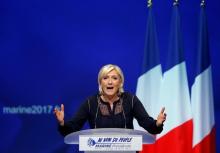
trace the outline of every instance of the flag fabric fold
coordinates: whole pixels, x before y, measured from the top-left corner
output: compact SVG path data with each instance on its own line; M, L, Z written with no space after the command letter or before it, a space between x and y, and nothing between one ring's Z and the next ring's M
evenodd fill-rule
M138 79L136 93L137 97L141 100L148 113L153 117L155 118L157 116L157 112L159 115L160 107L158 102L159 98L160 87L162 76L162 71L159 58L159 51L157 41L156 27L154 19L154 15L153 10L151 5L149 8L148 15L148 19L146 29L146 37L145 42L144 55L142 73ZM139 126L136 120L134 122L134 127L135 129L144 130L143 128L139 127Z
M191 103L192 107L193 121L193 153L216 153L215 146L215 128L213 99L212 78L212 73L210 59L209 47L208 38L208 34L207 21L205 11L205 6L204 3L201 7L199 21L199 33L198 44L196 64L196 73L194 82L192 86Z
M165 69L161 86L160 99L159 101L160 105L165 107L165 111L167 114L167 119L164 125L163 133L157 135L157 139L153 149L151 153L191 153L192 147L192 119L189 90L184 56L180 26L180 19L178 5L174 5L173 8L171 23L170 40L168 51L167 63L164 67ZM148 148L144 146L142 152L148 152L144 150Z

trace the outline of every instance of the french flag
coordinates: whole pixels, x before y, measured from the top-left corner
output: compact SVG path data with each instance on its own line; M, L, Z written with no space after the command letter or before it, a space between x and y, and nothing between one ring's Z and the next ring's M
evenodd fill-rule
M160 98L159 98L161 86L162 78L162 70L159 57L159 52L157 36L156 28L153 9L152 6L152 2L148 3L148 17L146 29L146 35L144 53L143 65L142 69L142 73L138 79L136 93L137 97L140 99L150 116L154 118L156 118L160 111L163 106L160 103ZM157 144L146 144L148 145L143 145L143 149L142 152L153 153L155 153L156 145ZM143 130L146 131L141 127L139 126L136 120L134 122L134 128L139 130Z
M136 93L137 97L140 99L150 116L156 118L160 111L162 107L159 103L159 99L160 87L162 79L162 70L159 58L159 52L157 39L156 28L154 19L154 15L151 3L149 4L148 5L148 17L146 29L146 37L145 42L144 55L142 73L138 79ZM141 127L139 126L136 120L134 120L134 128L140 130L142 130L146 131Z
M164 128L161 134L157 135L156 148L155 153L192 153L192 114L191 109L189 89L187 76L186 67L184 56L183 45L181 33L180 19L179 10L178 5L179 7L178 1L175 1L173 5L172 12L170 37L169 42L170 40L168 51L168 55L166 60L166 64L164 67L163 79L161 87L160 99L160 103L165 107L165 111L167 114L167 118L164 124Z
M197 53L196 66L196 76L193 84L191 90L192 93L191 98L192 109L193 121L193 153L216 153L215 138L215 130L214 109L213 102L212 73L210 61L209 49L207 23L205 11L205 5L203 0L201 6L199 22L199 39Z

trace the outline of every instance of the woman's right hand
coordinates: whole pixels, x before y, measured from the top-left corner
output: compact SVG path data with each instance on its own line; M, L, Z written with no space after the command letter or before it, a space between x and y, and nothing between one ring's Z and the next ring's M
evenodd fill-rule
M57 120L62 127L64 124L64 106L65 105L61 104L61 109L60 110L57 108L54 109L54 113L57 119Z

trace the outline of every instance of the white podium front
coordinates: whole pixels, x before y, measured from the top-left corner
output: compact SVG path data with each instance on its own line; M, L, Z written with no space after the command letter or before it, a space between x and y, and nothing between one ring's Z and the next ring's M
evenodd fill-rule
M97 129L91 129L74 132L68 135L64 138L64 142L67 144L79 144L79 147L80 151L84 151L86 153L112 153L119 152L134 153L138 151L142 150L142 144L151 144L155 142L155 136L148 133L144 131L135 130L131 129L109 128L101 128ZM138 148L137 150L133 148Z

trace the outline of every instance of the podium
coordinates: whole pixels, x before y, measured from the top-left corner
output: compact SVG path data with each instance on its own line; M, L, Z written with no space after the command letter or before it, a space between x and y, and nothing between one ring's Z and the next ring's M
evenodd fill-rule
M84 151L86 153L113 153L117 152L123 153L121 152L132 153L136 153L136 151L138 151L142 150L142 144L151 144L155 142L155 136L148 133L149 132L143 131L130 129L112 128L100 128L98 129L91 129L74 132L68 135L64 138L64 142L67 144L75 144L79 145L79 149L80 151Z

